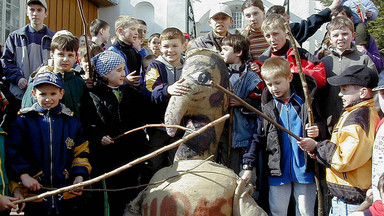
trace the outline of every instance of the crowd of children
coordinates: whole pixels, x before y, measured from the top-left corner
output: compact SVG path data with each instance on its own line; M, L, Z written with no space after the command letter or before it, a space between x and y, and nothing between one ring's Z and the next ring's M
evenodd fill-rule
M176 28L167 28L161 33L152 33L146 47L147 23L126 15L119 16L114 23L115 41L108 46L111 27L107 22L97 19L91 22L90 29L91 36L87 47L68 31L60 31L54 35L43 22L48 13L46 0L28 0L26 12L31 23L9 35L1 56L1 69L5 79L1 82L0 107L2 119L0 132L0 215L9 215L12 208L24 211L25 215L83 215L85 211L91 215L122 215L127 204L140 192L135 186L148 183L156 171L173 163L175 151L170 151L88 187L105 191L82 192L82 188L15 206L14 201L39 194L48 190L78 183L103 174L181 138L182 133L170 138L163 127L149 128L120 137L125 132L147 124L162 123L170 97L188 94L189 88L180 77L184 62L184 54L187 48L202 48L215 50L220 53L228 67L229 79L229 90L300 138L299 140L247 109L231 97L228 104L232 119L227 123L219 145L217 161L230 168L247 183L256 184L254 197L260 206L271 215L315 215L316 196L315 163L324 171L326 190L332 197L330 208L323 210L331 215L383 215L384 177L382 165L384 152L382 119L378 118L384 110L384 64L372 35L368 33L368 21L377 18L378 10L371 0L334 0L329 7L301 22L289 24L296 42L290 41L284 25L290 19L283 6L273 6L266 13L262 0L245 0L241 9L247 25L242 34L231 34L228 29L234 21L230 7L220 3L211 8L208 22L212 30L195 39ZM327 32L320 51L315 55L299 47L297 54L291 43L302 44L328 21ZM366 210L359 206L373 193L373 204ZM302 81L298 75L302 70L309 95L305 96ZM301 69L296 63L295 54L301 57ZM31 49L25 41L37 44L38 48ZM119 190L128 187L135 189ZM309 116L308 109L314 116Z

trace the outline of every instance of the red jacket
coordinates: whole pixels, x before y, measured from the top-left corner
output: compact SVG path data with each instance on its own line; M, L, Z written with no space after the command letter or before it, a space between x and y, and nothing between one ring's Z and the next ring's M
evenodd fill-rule
M316 81L317 85L317 89L323 87L326 83L326 73L324 65L324 63L319 61L318 59L306 50L301 48L298 48L299 56L300 54L302 67L303 72L314 77ZM288 49L286 53L284 54L286 59L290 62L290 68L292 72L299 72L296 62L294 54L295 54L293 48L291 48L291 44L287 40L287 46L286 46L281 49ZM269 47L259 58L260 61L263 62L269 58L273 56L280 56L271 52L271 48Z

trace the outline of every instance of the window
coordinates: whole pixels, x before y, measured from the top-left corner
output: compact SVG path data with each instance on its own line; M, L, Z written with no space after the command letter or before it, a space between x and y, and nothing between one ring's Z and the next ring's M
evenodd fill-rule
M232 29L241 29L242 27L242 12L240 11L235 11L237 12L232 12L232 16L234 21L231 27L229 28Z
M25 0L6 0L0 2L0 44L4 44L7 37L9 33L21 27L25 24Z

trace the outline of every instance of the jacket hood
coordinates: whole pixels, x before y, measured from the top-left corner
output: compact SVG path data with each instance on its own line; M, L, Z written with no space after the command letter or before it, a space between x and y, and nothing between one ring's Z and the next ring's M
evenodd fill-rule
M159 56L155 59L157 60L164 64L167 70L169 70L173 71L173 70L175 67L168 62L167 60L162 57L162 55ZM184 63L184 59L181 57L180 59L182 64L181 65L176 67L176 69L176 70L181 71L183 67Z

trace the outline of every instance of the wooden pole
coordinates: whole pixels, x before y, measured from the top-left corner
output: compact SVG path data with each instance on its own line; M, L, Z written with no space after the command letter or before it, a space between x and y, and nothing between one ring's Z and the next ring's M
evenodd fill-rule
M67 192L75 189L79 187L84 187L95 183L112 176L117 174L133 166L145 161L158 155L164 152L174 148L178 146L182 143L202 133L209 128L214 126L224 121L229 118L229 113L209 123L198 130L192 132L186 136L180 139L173 143L163 147L149 154L145 155L126 164L109 172L89 180L72 185L57 189L57 190L50 191L40 194L36 196L30 197L20 200L15 201L12 203L16 205L18 204L32 201L61 193Z
M300 78L302 85L303 90L305 99L305 103L308 108L307 113L308 111L308 122L310 126L313 126L314 124L313 109L312 111L311 99L309 95L309 91L304 72L303 73L302 67L301 60L298 49L296 45L296 41L293 36L292 34L288 23L284 23L284 26L295 53L295 58L297 67L299 71ZM323 202L321 188L320 184L319 167L317 162L315 162L315 180L317 193L318 203L318 215L323 215Z
M87 52L86 51L88 66L88 70L89 78L93 79L94 77L93 68L91 64L90 53L88 39L87 35L88 36L87 32L88 26L84 13L84 11L82 5L81 0L77 0L77 3L81 18L83 26L83 31L85 38L85 44Z

